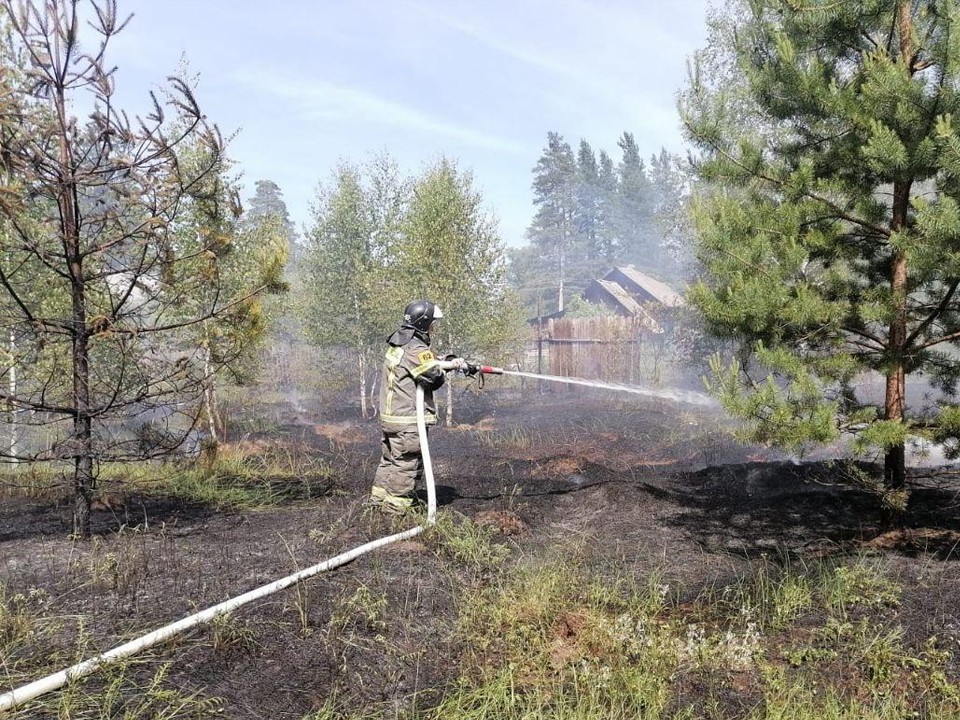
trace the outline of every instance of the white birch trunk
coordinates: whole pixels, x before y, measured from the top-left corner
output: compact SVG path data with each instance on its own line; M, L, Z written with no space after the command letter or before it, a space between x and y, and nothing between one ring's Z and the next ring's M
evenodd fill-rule
M220 437L217 425L217 412L213 372L212 371L209 348L205 348L203 352L204 362L204 404L211 440L215 446L220 444Z
M446 407L446 416L445 421L447 426L449 427L453 425L453 402L452 383L449 379L446 383L447 396Z
M18 408L11 401L10 410L10 429L9 454L14 457L13 462L20 462L16 458L19 452L20 432L18 417ZM16 344L15 333L11 330L9 338L9 350L11 361L8 384L9 395L13 398L16 397L17 391Z
M565 251L561 249L559 257L559 273L558 296L558 311L563 311L565 307L564 305L565 281Z
M358 355L358 367L361 409L361 417L366 420L368 416L367 407L367 388L366 363L364 353L361 351Z

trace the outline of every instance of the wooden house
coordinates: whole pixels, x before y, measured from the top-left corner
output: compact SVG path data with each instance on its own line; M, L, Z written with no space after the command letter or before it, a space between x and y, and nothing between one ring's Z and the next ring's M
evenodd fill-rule
M607 306L616 317L568 317L561 311L527 321L534 328L535 346L527 360L541 372L549 368L550 374L632 382L641 377L645 354L657 353L672 323L673 310L683 305L683 297L667 285L643 273L632 266L614 268L601 278L592 281L582 294L587 301Z

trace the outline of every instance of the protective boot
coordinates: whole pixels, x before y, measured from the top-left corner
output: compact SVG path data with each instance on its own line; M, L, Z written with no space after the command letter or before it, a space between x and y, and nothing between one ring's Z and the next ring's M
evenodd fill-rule
M414 504L414 500L409 497L394 495L379 486L374 486L371 491L370 504L385 513L398 515L403 514L411 510Z

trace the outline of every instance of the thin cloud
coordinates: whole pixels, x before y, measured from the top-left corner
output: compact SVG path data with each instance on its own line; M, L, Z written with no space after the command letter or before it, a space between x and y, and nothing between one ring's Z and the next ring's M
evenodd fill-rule
M247 84L255 86L259 92L268 92L296 103L307 116L318 119L378 124L441 135L469 145L516 154L526 153L526 147L508 139L471 129L427 114L417 109L377 96L359 88L341 85L323 80L292 79L287 76L276 76L259 71L241 73L238 77Z
M423 12L428 13L437 21L474 39L492 49L528 65L580 82L591 81L596 81L572 65L533 51L503 42L497 35L486 31L475 25L470 24L425 6L420 5Z
M597 65L598 58L596 53L576 58L572 47L564 46L562 55L546 53L534 48L525 37L511 40L506 33L470 22L445 11L447 6L410 0L408 4L435 21L468 37L492 50L534 69L549 73L568 85L576 86L581 92L603 100L615 107L630 107L637 99L638 94L645 94L634 72L627 78L616 79L618 71L636 62L636 57L622 57L612 66L605 68ZM594 4L569 0L561 6L569 13L568 24L576 25L581 22L584 27L605 28L601 34L612 43L614 37L628 35L637 17L634 11L623 12L615 5ZM654 28L637 26L637 35L645 38L646 47L636 50L637 55L644 53L654 58L661 54L668 54L673 40ZM547 4L544 8L556 11L558 7Z

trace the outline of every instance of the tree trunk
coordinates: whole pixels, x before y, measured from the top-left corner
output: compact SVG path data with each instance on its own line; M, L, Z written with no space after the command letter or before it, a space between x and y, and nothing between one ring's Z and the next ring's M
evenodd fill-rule
M905 379L904 369L901 361L895 368L888 372L886 380L885 419L895 421L903 422ZM902 442L887 448L884 465L884 481L885 487L895 490L902 489L906 483L905 456L905 447Z
M538 291L537 302L537 314L538 318L537 341L537 375L543 375L543 317L539 292ZM539 394L544 394L545 390L543 380L538 380L538 390Z
M203 391L204 401L204 409L207 419L208 430L210 434L210 443L215 446L219 446L221 439L218 429L215 391L212 378L207 377Z
M889 364L886 377L885 410L884 420L899 422L904 422L905 376L905 362L907 331L907 286L908 270L906 256L902 251L895 251L891 260L891 290L893 313L889 329ZM887 488L896 490L904 487L906 483L905 456L904 444L902 442L887 448L885 456L884 483ZM894 186L891 229L895 232L905 227L910 196L910 182L896 182Z
M216 391L216 381L215 372L212 364L211 337L208 323L203 322L203 345L201 351L203 358L204 369L203 384L203 404L210 435L208 451L215 457L220 443L225 440L223 429L223 425L220 420Z
M373 374L368 389L369 396L367 401L371 411L371 417L376 417L378 410L378 396L379 388L378 384L380 380L379 375Z
M358 354L358 365L357 363L361 408L361 417L366 420L368 416L367 395L367 388L366 365L364 352L360 351Z
M561 247L559 254L559 272L558 295L558 311L562 312L564 310L565 276L565 250Z
M85 323L85 297L83 282L75 282L73 290L73 315L76 325L72 356L74 389L73 396L75 413L74 418L74 457L75 461L74 482L75 495L74 512L74 534L80 537L90 537L90 505L95 484L93 469L92 422L90 414L89 369L89 339Z
M86 288L80 239L80 228L72 154L70 147L70 131L64 95L62 91L53 98L60 125L59 152L60 192L58 200L61 217L61 232L70 278L71 290L73 405L73 440L71 449L74 459L74 506L73 529L75 536L86 537L90 536L90 503L95 484L93 469L93 452L90 386L89 351L90 332L87 325L86 302Z
M446 416L445 421L447 426L450 427L454 424L453 413L453 402L452 383L448 381L446 384L447 395L446 410Z
M19 423L19 419L18 415L20 411L11 400L8 407L9 413L10 430L9 447L9 454L14 463L18 463L20 432ZM9 336L9 350L11 358L11 363L9 371L8 386L9 394L11 398L16 397L17 389L16 337L12 329Z

